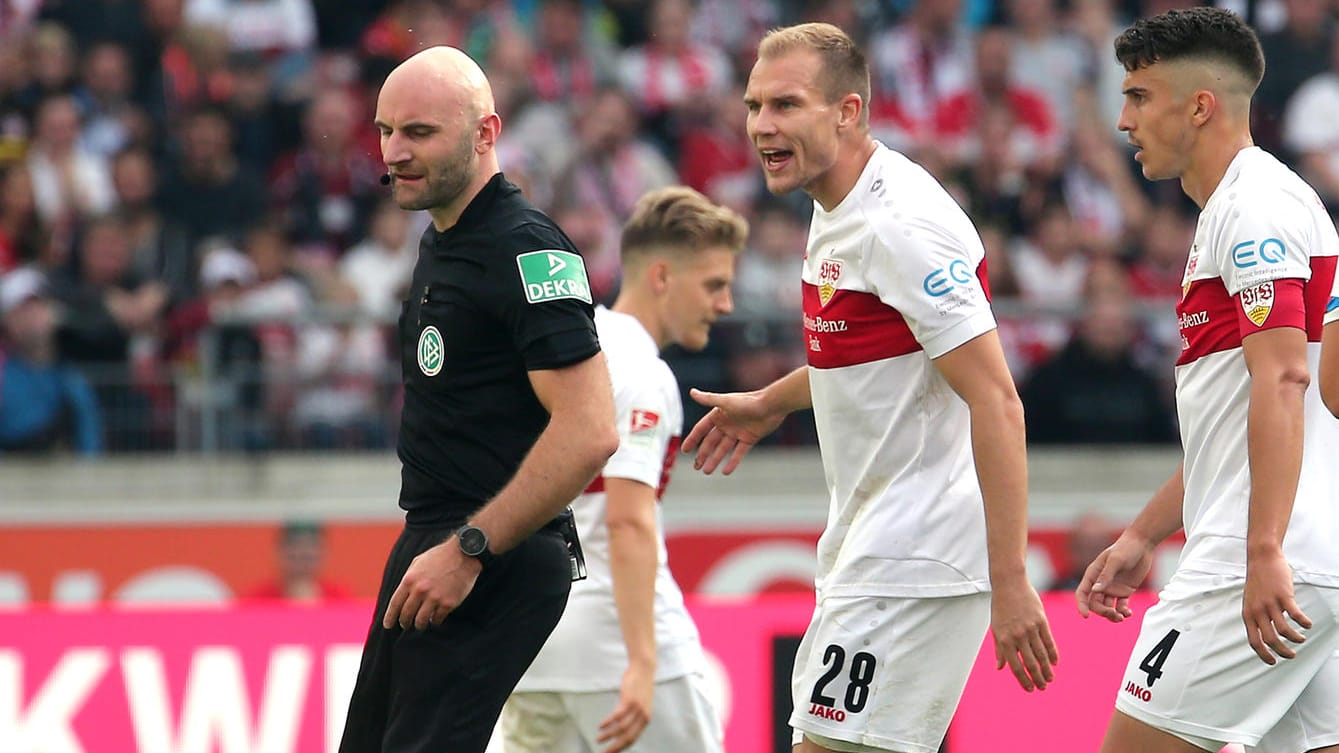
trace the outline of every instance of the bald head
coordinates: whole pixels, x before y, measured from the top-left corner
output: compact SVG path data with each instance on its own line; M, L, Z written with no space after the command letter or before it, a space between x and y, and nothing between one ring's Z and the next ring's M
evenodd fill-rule
M452 225L470 199L499 171L495 147L502 125L495 111L491 88L481 68L459 49L439 45L422 51L400 64L386 77L377 101L376 124L381 134L382 157L392 181L394 198L402 209L428 209L439 230Z
M389 74L383 86L383 92L388 90L413 92L434 102L466 112L473 116L480 116L494 112L494 102L491 86L482 70L474 60L457 48L446 46L436 46L422 50L404 61Z

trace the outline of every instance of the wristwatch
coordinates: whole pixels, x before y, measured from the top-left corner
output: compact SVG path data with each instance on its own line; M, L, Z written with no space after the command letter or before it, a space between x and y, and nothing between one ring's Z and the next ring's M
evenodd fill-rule
M472 525L466 524L455 532L461 552L467 556L477 559L483 568L487 568L495 561L496 557L490 550L487 534L481 529Z

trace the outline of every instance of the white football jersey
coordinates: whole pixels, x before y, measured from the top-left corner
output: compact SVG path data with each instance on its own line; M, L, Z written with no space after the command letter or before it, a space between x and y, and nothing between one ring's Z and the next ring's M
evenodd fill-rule
M1177 405L1185 456L1185 491L1183 519L1187 539L1178 567L1187 571L1244 576L1251 477L1247 440L1250 379L1241 341L1253 332L1276 327L1296 327L1308 333L1308 360L1313 375L1318 367L1322 319L1334 280L1339 234L1314 190L1286 166L1260 148L1240 150L1203 209L1188 260L1177 310L1183 348L1176 367ZM1315 381L1306 389L1303 463L1298 490L1283 549L1298 581L1339 587L1339 465L1339 424L1324 410Z
M621 443L601 473L572 504L588 571L587 579L573 583L567 606L559 623L515 690L520 691L578 692L619 690L628 661L614 599L606 511L605 478L631 479L657 489L657 500L663 494L680 443L683 415L677 382L667 363L662 360L653 338L633 316L598 307L594 318L612 380ZM698 631L686 609L681 592L668 569L661 511L657 504L658 558L654 606L657 649L657 681L671 679L705 669Z
M804 325L813 408L830 499L827 526L819 541L816 586L820 595L948 596L989 590L984 511L971 448L969 409L930 361L996 327L985 284L984 251L977 232L962 209L926 170L879 143L853 189L830 213L815 203L802 276Z

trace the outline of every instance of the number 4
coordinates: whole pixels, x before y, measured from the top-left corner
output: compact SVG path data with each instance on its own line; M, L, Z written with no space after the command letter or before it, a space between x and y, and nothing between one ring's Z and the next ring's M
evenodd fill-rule
M1140 671L1146 672L1148 676L1146 685L1151 689L1157 679L1163 675L1162 667L1180 634L1177 630L1171 629L1142 660L1138 667Z

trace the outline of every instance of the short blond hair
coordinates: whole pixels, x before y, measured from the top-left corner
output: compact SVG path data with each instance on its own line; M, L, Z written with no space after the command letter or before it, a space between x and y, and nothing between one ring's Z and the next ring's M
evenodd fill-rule
M625 263L656 253L687 256L712 247L724 247L736 252L742 249L748 234L748 223L741 215L729 208L714 203L696 190L683 186L673 186L648 192L638 200L631 216L623 228L621 240L621 257Z
M758 59L774 58L796 50L810 50L818 54L822 61L818 80L828 103L834 103L853 92L860 97L863 105L859 123L868 126L871 92L869 64L864 53L849 35L835 25L815 22L773 29L766 33L758 45Z

